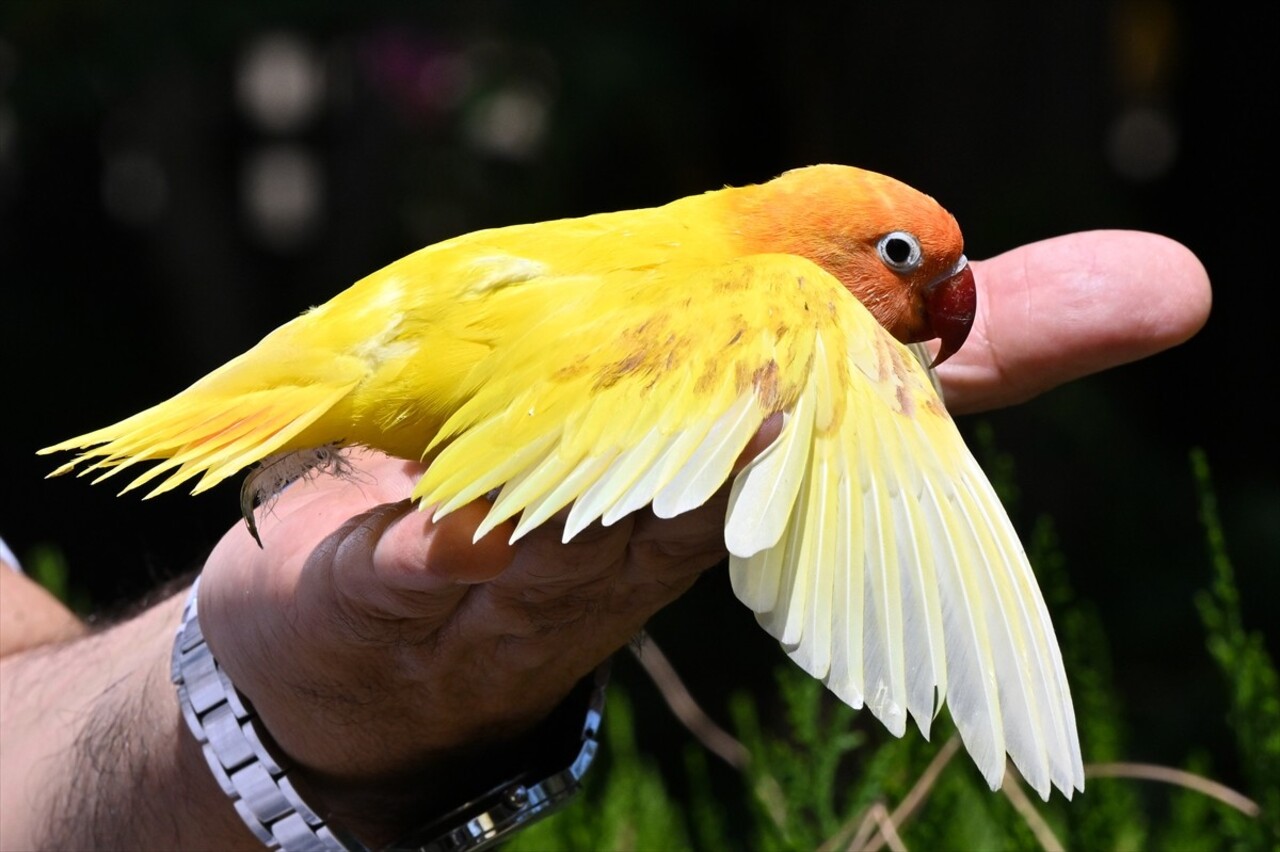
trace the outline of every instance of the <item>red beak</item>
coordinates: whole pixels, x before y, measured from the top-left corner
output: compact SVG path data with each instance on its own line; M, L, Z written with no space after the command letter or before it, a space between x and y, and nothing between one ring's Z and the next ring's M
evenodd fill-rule
M933 336L940 338L941 346L930 368L935 368L960 349L969 334L976 312L976 289L973 275L966 259L962 256L954 271L932 283L926 288L925 303Z

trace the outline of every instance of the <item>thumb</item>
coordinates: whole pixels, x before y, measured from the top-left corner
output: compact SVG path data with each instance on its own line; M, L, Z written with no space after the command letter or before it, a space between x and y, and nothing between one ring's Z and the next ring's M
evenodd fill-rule
M449 617L471 585L492 580L506 570L514 558L514 548L507 543L513 525L503 524L473 544L474 532L488 510L489 503L479 499L434 522L430 510L420 511L408 499L379 505L350 519L317 547L309 561L327 564L335 593L342 597L342 606L351 607L378 622L390 619L409 619L421 622L420 628L429 631Z

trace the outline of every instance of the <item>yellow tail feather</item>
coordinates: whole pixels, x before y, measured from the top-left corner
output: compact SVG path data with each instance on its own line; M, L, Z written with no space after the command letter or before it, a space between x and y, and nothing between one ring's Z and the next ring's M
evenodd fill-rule
M166 477L145 496L151 498L199 475L193 494L206 490L257 460L292 447L289 443L321 418L352 390L352 385L313 384L304 386L278 387L235 395L218 394L216 388L196 387L114 425L39 450L40 455L69 450L83 450L75 458L55 470L50 476L66 474L87 462L78 472L81 476L95 470L103 471L97 482L145 460L162 462L133 479L120 493L131 491L167 473ZM325 443L341 436L330 436Z

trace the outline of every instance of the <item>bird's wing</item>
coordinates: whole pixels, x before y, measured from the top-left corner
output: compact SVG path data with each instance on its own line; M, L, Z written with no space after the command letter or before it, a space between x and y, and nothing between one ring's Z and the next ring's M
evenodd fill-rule
M734 462L766 417L785 411L781 435L734 479L725 529L733 588L798 664L854 707L865 705L899 736L909 712L924 733L945 699L967 748L993 789L1002 782L1006 750L1029 783L1046 798L1052 782L1068 795L1084 785L1074 714L1054 631L1024 551L998 498L965 445L916 355L893 339L833 277L805 259L766 254L680 273L679 287L659 278L648 282L638 297L622 292L597 316L570 310L495 352L473 398L456 412L436 438L439 451L414 493L439 516L496 489L501 489L477 538L517 513L516 539L570 503L565 539L598 519L607 524L650 503L658 516L672 516L703 504L730 476Z

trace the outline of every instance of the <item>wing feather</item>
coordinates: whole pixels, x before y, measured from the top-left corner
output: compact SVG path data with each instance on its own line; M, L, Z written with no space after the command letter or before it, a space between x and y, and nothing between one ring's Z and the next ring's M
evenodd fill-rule
M525 510L528 506L536 504L543 496L552 491L576 469L581 470L583 459L566 457L556 447L547 451L538 463L515 474L503 485L490 510L476 532L477 540L498 524ZM513 532L512 542L518 537Z
M817 460L807 477L808 491L805 502L808 509L800 559L808 568L807 612L803 613L803 634L812 640L795 649L795 659L805 670L824 680L830 671L833 650L834 620L833 602L836 568L834 560L836 531L835 504L825 498L834 486L834 475L829 460Z
M756 613L767 612L776 609L782 572L781 558L784 548L776 546L761 551L748 557L741 557L730 553L729 568L731 583L737 597Z
M834 598L833 610L836 614L833 639L832 666L825 683L840 698L854 708L861 708L865 701L864 647L861 626L853 620L861 618L865 603L865 568L860 554L863 540L862 515L856 508L860 501L861 486L853 471L847 467L852 456L840 455L839 460L839 478L835 493L835 515Z
M512 544L533 529L547 521L553 514L568 504L586 487L593 484L606 467L612 462L613 457L606 455L588 456L579 461L574 468L556 479L554 487L539 499L528 503L524 506L520 519L511 537Z
M807 509L808 489L801 487L792 508L797 520L788 526L785 532L773 549L781 551L775 563L781 569L777 585L778 593L775 607L771 611L757 613L757 621L781 643L790 657L810 658L811 654L808 646L801 650L805 609L809 601L810 585L806 579L813 566L800 562L803 544L804 524L802 520ZM807 478L808 470L806 467L802 473L802 485Z
M677 433L669 438L649 468L643 472L620 498L602 516L602 521L606 526L615 523L619 518L636 511L649 504L655 494L663 488L678 469L683 460L687 459L694 447L706 434L696 429Z
M544 459L554 444L554 435L542 435L506 452L499 451L496 463L489 469L468 474L465 470L460 470L442 481L436 491L419 498L424 506L436 506L432 520L437 520L505 484L518 475L532 469ZM491 436L485 433L501 431L496 424L478 427L474 435L477 440ZM504 520L495 518L489 528ZM449 495L446 499L436 495Z
M936 571L937 555L930 542L924 500L924 479L914 465L904 464L898 453L888 451L885 459L905 488L894 523L901 563L907 690L907 708L922 734L928 739L932 720L940 708L947 689L946 657ZM900 430L902 424L895 419L892 426ZM900 443L903 437L900 432L893 439Z
M716 420L703 440L677 472L653 497L653 511L660 518L671 518L702 505L728 480L733 465L763 421L762 411L754 394L744 394Z
M903 627L901 575L894 511L901 498L890 467L864 453L859 456L864 482L863 506L866 564L864 575L866 586L866 605L863 618L867 706L895 736L902 736L905 730L906 711L905 654ZM881 445L880 436L873 431L867 437L877 446Z
M588 525L600 519L608 526L622 516L604 518L610 511L625 498L637 479L663 450L668 440L659 427L652 427L638 443L620 452L596 481L577 498L565 522L564 541L570 540Z
M813 410L815 403L812 393L807 393L798 400L793 411L786 417L778 438L739 473L732 486L725 535L726 545L731 553L742 557L749 556L767 547L775 546L791 517L791 511L803 479L813 431Z

